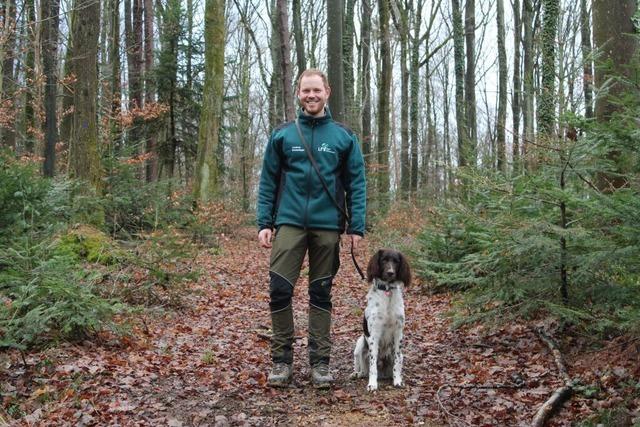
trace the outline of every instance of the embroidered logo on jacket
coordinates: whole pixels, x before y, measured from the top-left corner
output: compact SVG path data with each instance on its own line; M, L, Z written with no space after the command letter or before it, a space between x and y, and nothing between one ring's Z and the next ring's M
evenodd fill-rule
M320 147L317 148L317 151L320 152L324 152L328 153L335 154L335 151L326 143L322 143Z

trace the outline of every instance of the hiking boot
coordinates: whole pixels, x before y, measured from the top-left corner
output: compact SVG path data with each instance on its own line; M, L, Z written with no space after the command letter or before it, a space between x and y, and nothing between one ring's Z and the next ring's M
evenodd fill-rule
M284 363L275 363L268 377L268 385L272 387L286 387L292 380L292 365Z
M312 368L311 372L311 376L312 382L315 388L329 388L334 379L333 378L329 370L329 366L325 364L318 364Z

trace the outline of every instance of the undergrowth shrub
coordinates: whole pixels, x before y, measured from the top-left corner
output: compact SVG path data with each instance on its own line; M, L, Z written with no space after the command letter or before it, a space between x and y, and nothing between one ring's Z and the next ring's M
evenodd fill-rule
M414 256L418 272L425 277L433 290L461 291L454 313L457 323L480 321L500 323L516 319L529 319L539 316L552 316L595 332L606 334L623 332L640 333L640 190L632 179L629 187L607 194L600 193L589 179L596 171L608 168L607 160L599 162L594 157L595 139L603 137L596 132L575 141L563 141L546 152L546 159L535 171L509 178L496 174L474 172L462 177L466 192L435 207L419 239L419 247Z

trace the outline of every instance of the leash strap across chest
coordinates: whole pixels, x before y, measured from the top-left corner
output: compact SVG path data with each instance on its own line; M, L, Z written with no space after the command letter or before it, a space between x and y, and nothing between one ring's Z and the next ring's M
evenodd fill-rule
M320 172L319 167L304 136L300 127L298 119L296 119L295 124L299 137L304 147L308 157L325 191L330 197L334 204L350 224L350 217L344 207L339 204L329 189L327 184ZM363 280L366 279L356 260L353 248L353 241L351 244L351 256L357 271Z

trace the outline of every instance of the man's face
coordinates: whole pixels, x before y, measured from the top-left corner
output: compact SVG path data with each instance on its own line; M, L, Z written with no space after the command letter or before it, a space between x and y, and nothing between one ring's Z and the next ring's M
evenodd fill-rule
M319 117L324 115L324 107L330 95L330 89L324 85L323 78L315 74L302 77L297 95L300 103L304 111L309 115Z

